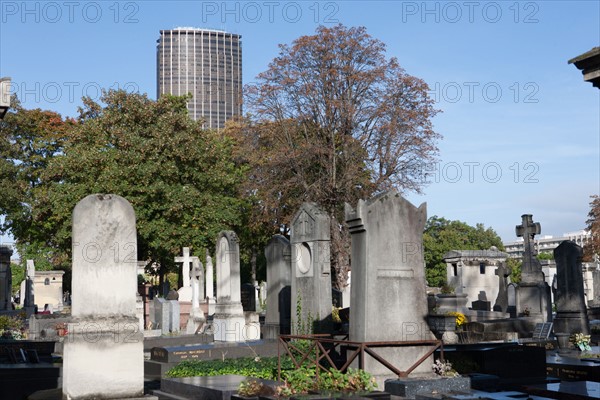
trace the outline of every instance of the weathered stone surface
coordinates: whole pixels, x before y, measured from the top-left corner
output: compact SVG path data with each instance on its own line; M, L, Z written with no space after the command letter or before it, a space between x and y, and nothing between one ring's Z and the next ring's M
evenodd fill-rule
M63 397L74 400L94 398L111 399L142 397L143 393L143 338L136 315L137 261L137 243L134 211L130 204L121 196L96 194L88 196L77 204L73 212L72 314L74 318L68 325L68 334L64 341Z
M246 323L241 302L240 285L239 247L237 235L232 231L222 231L217 238L217 249L216 253L217 261L217 300L213 322L213 329L215 340L220 341L234 342L257 339L250 335L245 329Z
M355 210L346 204L346 220L352 236L352 291L350 311L350 340L363 342L388 341L426 340L435 339L429 328L426 318L428 313L424 263L422 248L422 235L427 216L425 203L418 208L394 192L388 192L366 201L360 200ZM385 359L400 370L406 370L425 354L428 347L405 347L384 349ZM365 361L365 370L377 376L389 375L390 371L368 356ZM429 356L414 372L412 376L421 374L429 376L432 372L433 357Z
M505 263L501 263L496 269L495 274L498 278L498 294L496 298L495 303L493 307L493 311L504 312L504 313L508 311L508 284L507 279L510 274L510 269L506 267Z
M301 317L305 325L313 325L315 333L331 331L331 322L328 318L332 309L332 302L330 260L330 220L327 214L321 210L313 203L303 203L291 222L291 251L292 273L291 296L292 309L296 307L300 296ZM292 312L292 326L296 326L296 314Z
M385 381L385 391L396 396L401 396L407 399L413 399L419 394L430 394L434 392L440 393L457 392L470 392L470 379L466 377L446 378L438 377L429 379L416 379L408 378L389 380Z
M265 326L263 327L264 337L268 339L275 339L280 334L290 334L291 314L291 246L289 240L282 235L274 235L265 248L265 255L267 263L267 288L266 307Z

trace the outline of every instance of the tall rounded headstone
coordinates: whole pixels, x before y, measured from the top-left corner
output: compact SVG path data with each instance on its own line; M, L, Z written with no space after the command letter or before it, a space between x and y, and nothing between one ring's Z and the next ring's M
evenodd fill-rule
M241 295L239 253L239 247L237 235L232 231L223 231L218 235L216 253L217 285L217 299L213 321L214 341L239 342L251 339L245 329L245 319L241 299ZM254 334L251 338L255 338Z
M63 397L70 399L124 399L141 397L143 393L143 338L136 315L136 300L137 278L136 272L137 254L136 224L134 210L125 199L117 195L95 194L86 197L77 204L73 211L72 244L72 320L68 325L68 334L64 341L63 370Z

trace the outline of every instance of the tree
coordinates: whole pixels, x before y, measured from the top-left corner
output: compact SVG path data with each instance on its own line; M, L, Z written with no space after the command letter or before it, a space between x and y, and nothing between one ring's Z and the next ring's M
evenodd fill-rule
M584 261L589 262L594 261L594 255L600 255L600 196L596 195L591 196L590 209L586 223L587 225L587 230L590 232L591 238L584 246Z
M11 111L0 123L0 181L3 189L0 193L0 214L5 215L0 230L3 233L10 231L17 240L17 248L24 266L26 259L33 259L36 263L36 269L41 270L52 269L54 265L59 263L59 254L52 250L51 239L47 237L47 221L42 218L36 221L34 217L34 204L38 195L44 196L48 183L42 174L53 158L60 154L68 131L75 125L75 120L65 119L55 112L38 109L27 110L23 108L15 95L11 101Z
M348 271L348 233L344 227L343 204L347 202L354 205L358 199L367 197L378 191L395 189L401 192L420 191L425 181L422 173L424 165L435 160L437 153L436 141L441 137L433 130L431 119L437 114L425 82L406 73L395 58L386 59L384 43L367 35L365 28L350 28L340 25L331 28L319 27L314 35L297 38L291 45L280 45L280 53L258 77L255 85L246 87L247 103L252 114L228 132L238 138L243 149L243 161L251 167L246 190L256 198L254 214L267 230L289 223L294 212L303 201L314 201L331 216L332 252L332 266L336 275L334 285L343 287Z
M105 106L86 98L77 120L67 132L60 154L55 155L40 172L41 180L46 184L34 188L29 206L32 224L43 228L43 244L60 254L54 261L57 266L68 270L71 245L71 213L77 202L87 195L94 193L113 193L125 197L132 205L136 214L138 238L138 259L159 263L163 269L173 266L173 256L180 252L182 246L189 246L198 252L210 247L220 230L237 228L244 206L236 191L244 172L231 160L231 141L216 132L203 130L199 122L192 121L187 114L186 97L163 96L157 101L149 100L145 95L129 94L123 91L107 91L101 99ZM19 232L12 232L20 243L23 239Z
M492 228L485 228L483 224L478 223L473 227L463 222L455 220L451 221L441 217L433 216L428 219L426 224L423 239L424 254L426 266L426 278L429 286L436 287L440 287L446 283L446 263L442 261L444 254L452 250L486 250L493 246L497 247L500 251L504 249L501 239Z

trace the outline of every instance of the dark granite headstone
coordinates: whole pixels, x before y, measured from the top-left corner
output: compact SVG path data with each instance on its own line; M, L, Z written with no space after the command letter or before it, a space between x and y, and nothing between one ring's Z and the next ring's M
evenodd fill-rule
M589 334L589 327L585 301L581 259L583 254L582 248L572 241L564 241L553 251L557 267L557 287L555 301L557 309L557 314L554 320L554 331L557 337L560 347L564 348L569 346L568 340L570 335L577 333Z
M6 245L0 245L0 310L11 310L12 308L11 298L12 290L12 276L10 260L11 256L13 253L12 249Z
M490 311L491 303L492 302L482 300L472 301L472 310L479 311Z
M279 293L278 297L279 305L280 330L280 334L291 334L291 286L289 285L283 288Z
M338 307L342 307L343 301L343 297L342 291L339 290L335 288L332 288L332 302L334 306Z
M256 288L253 284L249 283L245 283L241 285L241 300L243 311L256 311Z

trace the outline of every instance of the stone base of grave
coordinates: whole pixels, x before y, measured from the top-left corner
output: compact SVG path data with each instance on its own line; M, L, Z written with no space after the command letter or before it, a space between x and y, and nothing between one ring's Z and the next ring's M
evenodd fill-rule
M65 338L63 353L63 389L64 397L75 400L92 398L113 399L128 399L143 398L144 367L143 362L143 334L139 331L137 318L133 317L115 318L74 319L68 325L68 334Z
M543 323L552 321L551 290L549 285L545 283L541 283L521 282L516 288L516 295L517 309L522 313L527 309L529 313L529 318L535 319L537 323Z
M197 333L201 333L205 328L206 323L206 319L203 312L199 309L192 309L190 315L189 319L187 320L186 333L192 335Z
M587 316L585 312L569 312L559 311L553 321L554 324L553 329L557 338L560 349L572 348L574 347L569 341L570 335L573 333L577 333L581 332L589 335Z
M63 400L63 394L62 389L58 389L46 390L36 392L31 395L27 397L27 400ZM159 400L159 397L151 395L147 395L140 397L135 397L123 398L111 399L114 400Z
M441 377L432 377L430 378L405 378L389 380L385 381L385 392L389 393L396 396L401 396L406 399L415 399L417 395L427 395L433 393L468 393L470 390L470 378L466 377L447 378Z
M290 329L288 325L287 330L282 331L282 327L280 324L266 323L262 326L262 335L263 339L278 339L281 334L290 334Z
M192 288L193 287L190 286L186 287L182 287L177 290L178 296L179 294L178 301L181 302L189 302L191 305L192 297Z
M213 298L209 298L211 299L207 299L205 304L206 306L206 314L209 316L211 316L215 314L216 300Z

